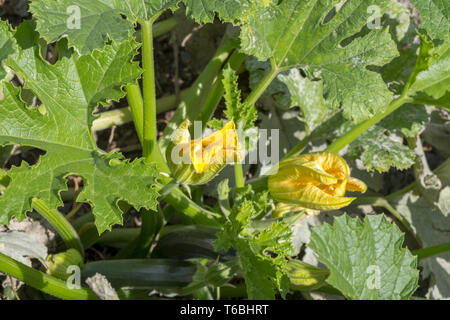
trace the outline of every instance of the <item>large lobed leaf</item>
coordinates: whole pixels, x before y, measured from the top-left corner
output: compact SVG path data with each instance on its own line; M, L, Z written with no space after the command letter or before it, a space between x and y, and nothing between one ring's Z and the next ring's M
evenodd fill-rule
M379 123L380 126L389 130L393 131L398 130L406 137L414 137L422 133L429 121L429 116L427 111L424 105L412 104L408 103L393 112Z
M43 37L51 43L63 37L68 37L70 46L77 48L82 53L87 53L99 48L103 48L105 42L109 39L119 42L129 39L134 29L134 24L139 20L151 20L156 18L159 14L168 9L176 10L179 0L67 0L33 0L31 4L31 11L34 17L37 21L37 29L41 35ZM79 25L75 19L77 19L77 13L79 13ZM122 19L121 14L125 15L127 19Z
M446 40L446 41L450 40L450 5L448 1L444 0L411 0L412 4L417 8L420 13L421 18L421 22L423 26L428 32L430 36L434 39Z
M184 0L187 15L199 23L213 23L216 13L223 22L241 23L249 19L255 12L258 7L264 7L270 4L273 0Z
M319 255L319 260L329 268L331 272L327 282L342 292L347 298L354 299L409 299L417 287L419 272L417 268L417 258L410 253L408 249L402 248L403 236L398 227L388 222L383 215L366 216L363 223L359 218L351 218L345 214L336 218L333 226L326 224L313 228L309 246Z
M155 184L158 173L153 165L147 165L139 160L133 162L121 161L121 155L116 153L106 154L97 149L91 133L92 112L99 103L105 103L107 99L117 100L125 95L120 88L127 83L134 83L141 72L137 64L131 61L137 49L137 43L131 40L108 46L102 51L96 51L91 55L83 56L73 53L61 58L55 65L50 65L40 57L37 44L38 36L34 31L32 24L26 22L18 28L15 35L18 45L18 53L11 56L4 62L24 80L24 88L32 90L43 104L39 109L29 109L20 98L20 90L9 83L4 84L3 92L4 98L0 102L0 145L11 144L26 145L42 149L47 152L35 166L24 163L19 167L14 167L7 173L12 180L0 198L0 223L7 224L13 216L23 220L26 212L31 210L31 198L36 197L46 201L53 208L63 205L58 192L67 188L65 178L70 174L80 175L84 182L84 188L77 201L91 203L97 227L100 233L110 228L113 224L122 223L122 212L117 206L118 200L126 200L137 208L155 209L157 203L156 198L158 194Z
M392 138L396 137L388 134L385 129L379 126L375 126L361 135L350 145L349 152L349 156L354 159L360 158L368 171L372 171L385 172L389 171L390 167L395 167L400 170L406 169L412 166L415 160L415 155L414 151L403 145L401 140L399 141Z
M301 119L307 126L310 131L314 130L324 119L327 115L328 106L327 102L324 98L323 91L323 81L313 81L302 75L299 69L295 68L280 73L270 84L264 92L263 96L272 95L280 109L287 109L299 106L302 114ZM249 73L249 80L250 88L254 90L265 74L271 67L269 61L263 62L258 61L255 57L250 57L246 62L246 66Z
M340 2L336 0L315 0L311 1L295 0L286 0L259 10L241 29L242 48L246 53L254 55L261 60L271 59L276 68L302 67L312 78L321 78L324 82L325 93L334 105L342 105L346 116L357 122L368 118L372 115L384 111L384 107L392 99L392 94L387 88L380 75L367 69L370 65L383 66L398 54L397 49L387 30L372 31L363 36L356 36L367 23L369 17L368 6L377 5L383 10L388 2L384 0L369 1L363 0L348 0L340 7L335 6ZM354 36L350 43L346 40Z
M326 101L323 96L323 81L313 81L303 77L298 69L291 69L285 74L279 74L278 79L287 85L291 98L291 107L299 106L302 112L302 120L307 126L308 130L312 131L319 125L322 123L326 115L327 109Z
M445 107L450 110L450 43L446 43L435 47L422 36L421 52L418 58L419 59L418 64L421 67L416 67L417 74L413 79L414 81L410 87L408 94L418 101Z

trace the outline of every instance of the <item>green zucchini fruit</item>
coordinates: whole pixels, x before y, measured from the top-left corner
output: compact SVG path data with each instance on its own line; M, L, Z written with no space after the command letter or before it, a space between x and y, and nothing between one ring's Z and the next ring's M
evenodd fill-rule
M209 258L214 260L218 257L225 259L229 256L233 256L233 252L231 251L227 253L223 252L216 252L214 249L214 242L217 238L216 234L221 230L216 228L198 225L179 226L181 225L178 225L174 227L167 227L163 230L162 235L152 253L152 257L176 259L182 260L194 258Z
M85 264L81 274L83 281L87 278L93 276L97 273L104 275L112 285L115 288L146 289L170 289L184 287L191 283L197 268L193 262L164 259L128 259L126 260L110 260L98 261Z

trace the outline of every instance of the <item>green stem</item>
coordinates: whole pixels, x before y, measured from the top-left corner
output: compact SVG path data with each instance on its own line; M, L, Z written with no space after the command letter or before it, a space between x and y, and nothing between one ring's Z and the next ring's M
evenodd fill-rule
M185 216L194 222L198 224L220 227L220 222L215 218L221 218L221 215L207 210L201 207L194 202L185 195L176 184L172 183L165 186L161 191L162 198L169 204L173 206L177 211L181 215Z
M417 244L420 248L422 246L422 242L418 237L414 231L414 230L408 220L403 216L401 212L397 211L394 207L391 206L389 202L384 199L382 200L381 206L383 207L391 213L405 228L411 236L417 243Z
M272 68L260 81L256 87L256 88L252 90L250 94L245 101L246 105L252 105L256 103L256 102L262 95L266 89L275 78L282 70L277 68Z
M414 189L417 187L420 188L419 184L421 183L417 181L414 181L414 182L407 186L385 197L387 201L390 201L401 196ZM439 167L432 171L435 175L439 176L446 173L450 168L450 158L448 158L444 163L439 166Z
M396 110L405 103L409 102L412 100L404 95L397 99L393 100L389 105L384 113L377 114L365 121L359 124L354 127L348 132L336 140L330 145L328 147L325 151L336 153L340 151L344 147L352 142L356 139L363 133L380 121Z
M236 188L243 188L245 185L243 173L243 168L241 163L236 163L234 164L235 174L235 180Z
M171 31L178 25L178 21L176 17L174 16L159 22L155 23L153 27L153 36L154 38L167 33Z
M143 117L144 113L144 106L143 108L144 103L139 85L135 84L130 84L126 86L127 98L130 108L132 117L136 130L136 131L142 146L144 143L143 131L144 121ZM111 111L112 112L118 112L115 110ZM94 121L93 127L96 125Z
M198 118L203 108L198 107L205 105L206 101L210 97L210 93L217 81L219 73L225 62L229 59L231 54L236 48L236 40L225 35L222 41L211 60L208 63L189 90L182 102L177 109L171 120L164 130L163 135L159 142L161 149L164 150L168 145L170 135L178 128L179 124L186 119L193 120Z
M160 209L156 211L146 210L141 210L142 223L142 227L139 236L132 241L118 253L115 257L115 259L128 258L146 258L150 251L151 246L153 243L159 232L165 223L163 214Z
M415 249L412 253L415 255L417 255L419 260L420 260L436 255L450 251L450 241L446 243L442 244L425 248L416 250Z
M143 111L141 112L140 107L141 103L140 96L140 91L138 86L131 87L130 104L135 122L139 124L135 128L139 130L140 123L143 123L142 130L143 132L141 141L143 149L143 157L147 163L156 163L160 171L169 172L168 168L161 153L157 140L157 123L155 73L154 66L153 37L152 25L154 20L141 21L142 39L142 55L143 77ZM141 210L142 223L141 230L139 237L120 252L125 256L138 257L145 257L148 253L153 240L155 236L155 216L159 213L146 210ZM142 122L140 120L142 113Z
M155 82L154 61L153 42L152 25L153 21L144 21L141 23L142 37L142 54L143 76L143 94L144 98L143 119L143 155L147 163L155 162L155 157L157 145L156 111L156 93Z
M61 299L74 300L96 300L98 299L97 295L89 289L85 288L78 288L69 289L65 281L60 280L56 278L34 269L5 255L0 252L0 272L7 274L19 280L36 289Z
M422 243L415 233L415 232L408 220L403 216L403 214L398 211L385 199L381 197L358 197L350 206L366 205L370 205L383 208L389 211L400 223L406 230L412 238L417 242L417 246L421 247Z
M308 135L303 139L287 154L282 158L285 159L295 156L296 156L302 152L306 147L311 140L311 135Z
M73 206L73 207L69 213L65 216L66 220L72 220L73 218L78 212L82 207L83 205L83 203L81 203L75 202Z
M216 52L192 86L189 92L184 99L184 102L186 106L186 118L191 119L196 119L202 110L198 107L203 105L212 89L214 85L218 80L220 72L224 65L236 48L236 39L225 36L224 37ZM185 119L176 119L180 121Z
M163 35L171 31L178 25L178 21L176 17L172 15L172 17L156 23L154 23L153 28L153 37L155 38L159 36ZM138 29L135 33L135 38L137 42L142 42L142 31Z
M256 88L252 90L252 91L245 101L244 103L248 105L252 105L256 103L256 102L262 95L266 89L275 78L282 70L276 68L272 68L261 80L258 84ZM236 162L235 167L235 173L236 187L239 188L244 186L245 184L243 175L243 171L242 164Z
M135 116L133 110L128 107L121 108L107 111L100 113L98 118L93 121L92 129L95 131L103 130L111 127L125 124L130 122L135 121L135 126L137 122L135 119L139 119L140 116ZM176 107L176 95L167 95L156 100L157 106L157 114L163 113L172 109ZM180 92L181 99L185 97L189 89L185 89ZM143 131L142 132L143 120L141 125L140 130L136 129L139 137L142 137ZM143 102L142 97L140 91L139 93L141 104L141 114L143 114ZM127 95L128 93L128 85L127 87ZM140 119L143 119L141 115ZM129 100L129 94L128 97Z
M62 238L68 248L73 248L79 251L83 256L84 250L78 234L70 223L58 210L49 208L44 201L33 197L32 202L32 208L38 212L43 217L48 220Z
M207 123L210 119L214 113L218 105L224 94L223 78L223 74L221 73L219 78L215 82L205 102L202 106L198 115L197 120L202 121L203 125ZM234 50L229 59L227 65L237 72L245 59L245 55L241 53L237 50Z

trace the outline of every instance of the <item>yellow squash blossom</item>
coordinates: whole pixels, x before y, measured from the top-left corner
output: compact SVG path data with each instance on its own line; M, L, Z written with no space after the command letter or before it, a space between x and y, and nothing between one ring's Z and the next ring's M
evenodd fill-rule
M279 169L277 173L269 176L268 184L269 192L275 200L286 203L295 204L301 207L317 210L330 210L342 208L350 204L356 198L344 196L346 191L358 191L364 193L367 188L363 182L355 178L350 177L350 170L344 159L335 154L327 152L308 154L290 158L279 163Z
M166 157L173 176L179 182L193 185L206 183L222 170L227 163L232 163L243 160L238 147L238 138L234 122L232 121L228 122L222 129L202 138L191 140L189 130L190 122L187 120L181 124L172 137L172 142L166 150Z

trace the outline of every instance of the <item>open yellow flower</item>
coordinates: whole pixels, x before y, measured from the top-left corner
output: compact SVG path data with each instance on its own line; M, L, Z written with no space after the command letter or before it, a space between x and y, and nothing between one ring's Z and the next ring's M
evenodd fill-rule
M210 180L223 169L226 164L241 161L242 157L238 145L238 138L234 122L230 121L220 130L216 131L209 135L195 140L191 140L189 130L190 122L187 120L181 124L172 137L172 142L166 150L166 157L173 176L178 182L192 184L204 184Z
M268 185L269 191L273 198L280 202L295 204L302 207L317 210L330 210L342 208L350 204L356 198L344 196L346 191L358 191L364 193L367 189L366 185L361 181L355 178L350 177L350 170L344 159L335 154L327 152L322 152L294 157L281 162L280 161L278 173L269 176Z

